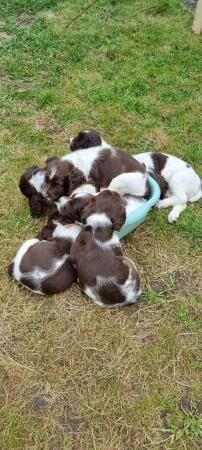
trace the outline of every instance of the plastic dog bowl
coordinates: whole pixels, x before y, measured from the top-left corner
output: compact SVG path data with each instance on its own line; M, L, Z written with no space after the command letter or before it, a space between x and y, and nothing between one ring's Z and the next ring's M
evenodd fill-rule
M121 239L132 231L145 221L146 218L150 210L158 201L160 197L160 189L158 184L157 183L152 177L148 176L151 188L151 196L149 200L141 205L137 208L131 213L128 216L125 223L121 229L117 234L118 234L119 239Z

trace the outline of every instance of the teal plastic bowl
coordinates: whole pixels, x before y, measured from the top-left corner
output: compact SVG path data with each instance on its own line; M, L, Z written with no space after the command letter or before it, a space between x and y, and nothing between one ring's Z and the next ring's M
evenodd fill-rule
M149 200L141 205L128 215L126 221L121 229L117 234L118 234L119 239L121 239L132 231L145 221L146 218L150 210L158 201L160 197L160 190L159 186L155 180L152 177L148 176L151 188L151 196Z

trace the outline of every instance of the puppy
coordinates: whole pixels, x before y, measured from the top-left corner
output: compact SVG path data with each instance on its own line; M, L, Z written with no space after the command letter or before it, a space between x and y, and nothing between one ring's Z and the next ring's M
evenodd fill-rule
M52 240L48 241L36 239L31 239L23 243L8 268L9 275L15 280L19 282L27 288L37 294L56 294L69 288L77 279L77 273L69 259L69 255L72 244L80 232L81 227L75 224L71 224L64 226L58 224L53 231L52 236Z
M167 186L163 194L162 198L157 204L157 208L162 208L173 207L168 216L169 223L175 222L179 217L181 213L187 208L187 202L197 202L202 196L202 183L200 178L191 166L181 159L171 155L155 152L149 152L147 153L142 153L134 156L139 162L145 165L146 169L155 175L159 176L164 179Z
M127 172L133 172L134 178L138 178L136 185L138 189L135 195L142 196L146 195L150 187L147 178L144 166L124 151L112 147L105 143L98 132L92 130L88 130L81 133L71 141L70 147L75 151L61 158L54 157L47 160L46 167L46 176L45 181L44 196L55 202L62 196L68 196L74 193L81 186L85 184L92 185L98 191L103 188L107 188L113 178L122 173Z
M43 214L45 205L45 200L42 194L44 188L45 182L45 170L40 168L37 166L30 166L20 178L19 187L23 195L24 195L28 198L30 209L30 213L34 218L39 217Z
M70 259L77 269L79 282L81 288L97 305L110 308L119 306L128 305L136 302L141 293L139 276L134 263L129 259L123 256L121 248L116 231L119 231L125 220L126 216L125 208L123 200L116 192L104 191L99 194L89 199L87 204L82 210L81 215L81 219L84 224L82 231L75 241L70 252Z

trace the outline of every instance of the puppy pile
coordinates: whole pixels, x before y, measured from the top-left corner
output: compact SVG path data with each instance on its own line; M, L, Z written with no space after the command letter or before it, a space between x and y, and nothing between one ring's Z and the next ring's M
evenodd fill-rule
M39 294L55 294L67 289L77 280L81 288L97 305L104 307L116 307L135 303L141 294L140 281L136 266L132 260L124 256L117 233L123 225L127 216L150 197L150 185L148 179L148 174L154 178L160 186L161 197L156 206L160 208L173 207L168 216L169 222L175 222L188 203L199 200L202 196L202 188L201 181L193 168L179 158L161 153L144 153L132 156L121 150L111 146L104 141L98 132L91 130L85 130L69 140L71 152L62 158L52 157L47 159L45 169L34 166L28 168L21 178L19 185L22 194L28 198L31 216L40 217L49 203L58 208L50 217L47 224L36 237L23 243L8 268L9 275L30 290Z

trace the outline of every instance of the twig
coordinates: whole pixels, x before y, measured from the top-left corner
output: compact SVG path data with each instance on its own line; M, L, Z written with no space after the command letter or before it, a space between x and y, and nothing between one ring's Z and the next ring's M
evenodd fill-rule
M95 0L86 7L76 16L64 27L67 28L71 25L82 15L89 9L98 1L100 0Z

